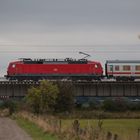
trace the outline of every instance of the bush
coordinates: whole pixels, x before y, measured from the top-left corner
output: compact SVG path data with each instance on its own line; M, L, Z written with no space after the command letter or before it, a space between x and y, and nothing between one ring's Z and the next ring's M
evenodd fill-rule
M103 104L102 108L107 111L112 111L116 110L116 107L113 100L109 99L108 99L104 101Z
M61 82L57 83L59 90L59 91L58 95L56 99L55 110L58 112L64 112L66 111L71 112L73 109L75 104L74 101L74 93L73 86L71 84L65 83L59 83Z
M136 103L136 110L139 110L140 112L140 102Z
M129 110L129 107L128 102L127 102L122 98L115 98L117 99L112 100L114 99L108 99L103 102L102 108L106 111L124 111Z
M89 100L90 109L91 109L94 110L92 109L100 110L101 108L102 102L96 99L91 99L93 100Z
M1 107L4 109L7 108L9 109L9 114L11 115L18 110L18 102L12 99L8 99L8 100L3 101L3 103Z
M100 104L93 100L94 101L89 101L77 104L76 103L76 108L79 110L84 110L82 111L87 110L91 110L100 109Z
M135 111L139 111L140 109L140 102L133 102L129 104L129 110Z
M0 100L0 109L4 109L3 108L4 101L2 100Z
M41 82L41 84L37 87L33 87L28 90L28 93L26 98L27 104L30 107L31 111L38 114L39 113L44 113L49 112L53 113L54 111L57 112L63 112L67 111L69 112L73 110L74 106L74 98L73 87L71 84L59 82L51 83L53 82L45 81L45 80Z
M56 103L56 99L59 91L57 85L56 85L51 82L50 82L43 80L40 85L41 86L34 88L36 87L33 87L28 90L28 94L26 98L26 100L28 104L31 108L33 112L38 114L39 113L44 113L49 111L53 112L54 110L54 106Z

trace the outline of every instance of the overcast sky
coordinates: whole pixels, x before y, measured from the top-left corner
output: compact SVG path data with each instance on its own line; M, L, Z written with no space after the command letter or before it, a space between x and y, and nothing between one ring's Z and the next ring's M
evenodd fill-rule
M59 58L72 57L79 58L83 57L77 52L82 51L91 54L91 59L100 61L104 64L105 60L110 59L140 59L140 40L138 37L140 34L140 0L0 0L0 68L0 75L2 75L6 70L9 61L14 60L18 58L24 57L39 58Z

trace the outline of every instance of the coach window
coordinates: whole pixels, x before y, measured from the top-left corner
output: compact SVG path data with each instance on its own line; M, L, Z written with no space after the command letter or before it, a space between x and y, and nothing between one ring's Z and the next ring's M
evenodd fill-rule
M124 71L130 71L130 66L128 65L124 65L123 68Z
M116 65L115 67L115 71L119 71L119 65Z
M113 65L110 65L110 71L113 71Z
M140 71L140 65L138 65L135 67L136 71Z

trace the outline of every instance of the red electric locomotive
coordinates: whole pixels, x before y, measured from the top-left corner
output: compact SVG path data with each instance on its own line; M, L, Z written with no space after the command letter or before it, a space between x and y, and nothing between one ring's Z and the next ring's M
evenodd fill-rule
M49 79L64 79L81 80L85 80L100 79L100 78L103 74L103 69L100 63L101 62L89 61L85 59L74 60L70 58L62 59L37 59L33 60L28 58L24 58L24 59L18 61L12 62L9 64L6 77L11 80L30 80Z

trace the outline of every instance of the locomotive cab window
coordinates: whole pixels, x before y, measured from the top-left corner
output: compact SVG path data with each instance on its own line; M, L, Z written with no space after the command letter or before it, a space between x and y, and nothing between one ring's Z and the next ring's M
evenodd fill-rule
M130 71L130 66L128 65L124 65L123 67L123 71Z
M115 67L115 71L119 71L119 65L116 65Z

